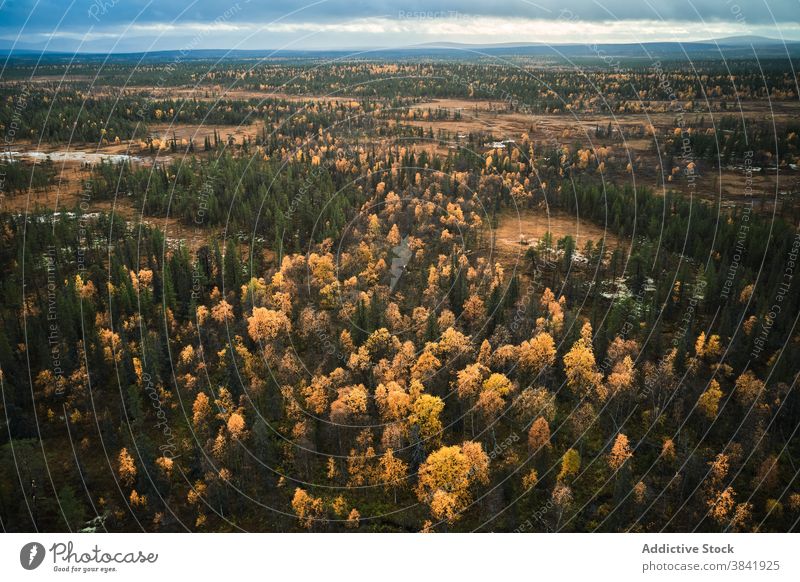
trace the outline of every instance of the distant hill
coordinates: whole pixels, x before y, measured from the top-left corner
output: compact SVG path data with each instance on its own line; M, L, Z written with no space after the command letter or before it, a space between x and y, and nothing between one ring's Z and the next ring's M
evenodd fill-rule
M800 41L785 41L757 36L736 36L704 41L584 44L574 43L554 44L534 43L468 44L445 42L406 46L320 50L241 50L205 49L188 51L168 50L149 52L121 52L110 54L102 52L80 52L81 60L98 60L123 61L132 60L159 61L218 60L346 58L369 59L401 59L432 58L470 60L486 57L537 57L553 59L596 59L600 62L614 57L631 59L652 58L675 59L705 59L780 58L800 58ZM23 60L70 60L75 53L60 51L48 51L44 53L29 46L18 46L11 50L10 43L0 44L0 56Z

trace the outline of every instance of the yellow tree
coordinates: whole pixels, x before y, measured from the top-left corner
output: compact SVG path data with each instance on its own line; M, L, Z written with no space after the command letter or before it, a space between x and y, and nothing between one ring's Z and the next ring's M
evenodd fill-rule
M227 429L233 440L242 440L246 438L247 432L245 420L241 413L233 412L229 417L227 423Z
M549 424L545 418L540 416L532 424L529 430L528 437L529 446L534 454L550 449L551 445L550 441L551 435Z
M481 344L477 358L477 362L485 366L489 366L491 362L492 358L492 346L488 340L484 339Z
M734 532L742 532L747 531L749 522L751 521L753 504L745 501L744 503L737 503L732 520L730 524Z
M303 385L300 390L305 400L307 408L315 415L321 415L325 413L327 409L332 383L328 377L323 375L318 375L313 377L309 385Z
M471 352L472 348L472 344L469 336L466 336L452 327L448 327L441 335L436 344L436 352L438 356L446 362L450 362L457 357Z
M303 527L307 529L311 529L315 521L321 517L323 512L323 502L321 498L316 498L310 495L302 488L296 488L291 504L294 511Z
M707 502L709 510L709 514L719 525L727 525L731 520L731 514L735 505L735 498L736 494L733 488L730 486L710 497Z
M597 371L595 358L592 348L591 340L592 330L591 326L587 321L582 328L581 337L564 357L564 364L568 386L580 397L584 398L593 396L601 401L605 399L605 390L602 384L602 374Z
M338 391L338 398L331 404L330 420L335 424L345 424L354 419L356 419L367 412L368 399L369 395L366 389L362 384L342 387Z
M401 241L401 238L399 230L396 224L393 224L387 236L387 240L388 244L394 247L400 245Z
M380 328L372 333L365 342L364 346L371 361L376 362L383 358L391 358L400 349L401 345L399 339L385 328Z
M374 449L371 445L362 447L363 452L359 452L355 449L351 449L347 462L348 484L349 487L360 487L369 484L373 484L377 482L380 476L377 464L378 459Z
M334 257L329 253L321 256L312 252L309 256L308 265L311 275L312 283L319 288L321 288L335 280L335 266Z
M463 306L462 316L470 327L473 328L482 323L486 315L486 309L483 300L478 295L474 294L465 299Z
M580 454L576 450L571 448L566 452L562 458L561 469L558 476L558 481L565 481L574 478L580 470L581 462Z
M455 382L457 395L462 402L469 407L469 415L472 434L474 437L475 431L474 412L474 404L480 394L484 381L490 376L490 369L482 363L475 363L466 366L463 370L459 371Z
M487 483L489 459L479 443L465 443L460 446L445 446L430 454L424 463L420 466L416 491L419 500L428 505L434 518L452 523L460 517L461 513L472 501L471 486L476 483Z
M717 335L706 336L705 332L701 332L696 340L695 347L697 357L711 361L716 358L721 354L722 350L720 343L720 337Z
M390 447L381 458L380 465L380 477L385 489L393 491L395 504L397 501L397 493L398 489L405 487L408 469L408 465L394 455L393 451Z
M730 467L730 461L728 456L723 453L718 453L713 460L709 462L709 484L714 487L719 487L727 475Z
M553 365L555 363L556 351L555 343L551 335L546 332L541 332L530 340L524 342L519 346L518 355L520 369L537 376Z
M565 305L565 297L561 296L557 301L554 295L550 288L546 288L542 295L540 302L541 306L548 312L548 318L542 317L538 318L536 322L538 328L546 328L556 334L560 333L563 326L564 316L563 309Z
M204 431L208 428L207 423L212 414L212 412L208 396L204 392L199 392L196 397L192 407L193 415L192 419L196 430Z
M412 378L423 382L431 377L441 366L441 362L432 351L437 347L433 344L428 344L412 367L411 372Z
M665 438L663 442L661 451L660 456L665 460L670 463L674 462L676 460L677 456L675 445L673 440L669 438Z
M490 459L483 449L483 446L478 442L470 441L466 441L461 444L461 449L464 455L468 458L470 465L470 477L473 482L488 484L490 475L489 470Z
M346 527L350 529L355 529L359 527L360 519L360 513L356 508L352 508L352 509L348 515L348 518L346 523Z
M427 394L422 394L413 404L411 414L408 419L410 427L418 431L419 439L427 444L426 448L433 446L439 442L443 428L440 418L440 415L444 408L444 403L441 398Z
M534 488L538 483L538 472L534 469L529 470L523 477L522 483L525 490L529 490Z
M617 362L607 380L609 391L612 396L620 395L629 393L633 389L635 373L633 359L627 354L621 361Z
M329 457L326 463L326 475L329 480L333 480L336 479L339 473L336 462L336 459L332 457Z
M233 307L228 302L223 299L212 308L211 313L212 318L219 323L224 323L233 320L234 316Z
M717 381L712 379L707 390L700 395L698 402L698 408L703 415L709 420L713 420L717 417L719 406L723 394Z
M492 373L483 383L482 388L482 392L495 392L500 396L504 398L512 391L513 386L509 378L501 373Z
M505 398L512 392L513 388L512 382L504 374L498 373L493 373L483 382L476 406L477 409L487 422L492 422L503 409L506 404ZM494 435L494 429L492 431Z
M411 395L397 381L390 381L385 384L379 384L375 390L375 400L382 418L388 421L397 421L407 417L411 404Z
M456 391L459 397L462 401L469 402L473 401L480 392L483 383L490 374L490 370L484 365L480 363L475 363L467 366L457 374Z
M751 406L763 392L764 388L764 383L753 374L753 371L748 371L739 376L736 381L734 394L738 403L743 406Z
M616 438L608 457L608 464L613 471L619 470L633 455L630 446L628 437L622 433L619 433Z
M134 460L126 448L122 448L119 453L118 458L118 470L120 479L125 486L132 486L135 481L137 474L137 468Z
M248 318L248 333L253 340L260 343L267 342L275 339L279 334L291 331L291 324L286 316L283 312L272 310L262 307L255 307L252 316Z

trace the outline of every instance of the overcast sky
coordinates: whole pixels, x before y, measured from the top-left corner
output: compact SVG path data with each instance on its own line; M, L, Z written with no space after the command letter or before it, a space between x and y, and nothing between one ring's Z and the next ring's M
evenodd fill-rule
M0 47L99 52L119 52L176 49L229 48L248 49L310 49L396 47L435 42L486 44L510 42L632 42L702 40L738 35L754 35L800 41L800 0L424 0L319 0L310 2L283 0L0 0Z

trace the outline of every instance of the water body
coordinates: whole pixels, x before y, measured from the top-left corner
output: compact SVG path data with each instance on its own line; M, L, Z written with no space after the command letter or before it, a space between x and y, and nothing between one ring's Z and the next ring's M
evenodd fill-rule
M49 159L53 162L75 162L86 163L92 165L102 162L120 163L125 161L134 162L145 162L144 158L123 154L110 154L79 151L58 151L50 152L32 151L26 152L10 151L0 153L0 157L9 158L13 161L14 160L24 159L38 161L45 161Z

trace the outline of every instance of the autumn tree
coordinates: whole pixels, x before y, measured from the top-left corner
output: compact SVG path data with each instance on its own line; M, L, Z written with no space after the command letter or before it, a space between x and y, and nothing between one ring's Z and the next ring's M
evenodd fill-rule
M233 320L234 316L234 312L233 307L225 300L223 299L211 309L211 316L217 323L224 323Z
M441 362L434 353L436 346L432 344L428 344L419 357L417 361L413 366L411 372L412 378L424 382L428 381L441 366Z
M419 500L428 505L434 518L451 523L455 522L472 501L471 487L476 483L488 483L488 473L489 459L479 443L464 442L461 446L445 446L430 454L424 463L420 466L416 491Z
M441 398L427 394L422 394L413 404L410 416L408 418L408 422L411 429L417 431L419 440L426 444L425 447L430 448L440 441L443 428L440 418L440 415L444 408L444 403Z
M750 406L757 400L764 390L764 384L761 380L757 378L753 372L748 370L739 376L736 381L734 390L734 394L737 401L741 406Z
M564 317L564 309L566 300L563 295L556 301L555 296L549 287L544 290L539 303L547 315L542 317L538 318L536 322L537 328L546 330L556 335L560 333L563 327Z
M120 451L118 455L118 471L120 479L124 485L129 487L133 485L136 479L137 473L137 468L133 457L129 454L128 449L124 447Z
M535 376L541 375L544 371L553 366L555 362L556 352L555 342L550 334L546 332L540 332L530 340L524 342L519 346L518 355L520 369Z
M352 508L348 516L346 524L347 528L351 529L355 529L359 527L360 521L360 512L356 508Z
M378 457L372 444L372 435L368 428L361 432L356 440L356 448L351 450L347 460L348 486L353 487L360 487L366 485L378 484L380 477L380 470Z
M717 492L708 499L708 512L711 518L720 525L727 524L731 519L735 504L735 500L736 494L733 487L729 486L724 489Z
M532 424L528 433L528 445L535 455L550 449L551 445L550 440L551 437L549 424L545 418L540 416Z
M314 375L308 385L304 384L301 390L306 403L307 408L314 414L319 416L323 414L327 411L332 385L331 379L323 375Z
M706 336L705 332L701 332L698 337L695 344L695 349L697 357L705 360L712 361L720 356L722 349L720 343L720 337L717 335Z
M628 437L624 433L619 433L615 439L608 457L608 463L612 471L618 471L633 455L630 446Z
M592 327L587 321L581 331L581 337L564 357L564 366L567 379L567 385L581 398L594 397L601 401L605 399L606 393L605 389L602 385L602 375L597 369L591 341L592 335Z
M268 309L263 307L255 307L252 314L248 319L248 333L253 340L260 343L264 343L272 341L282 333L286 333L291 331L291 325L285 313Z
M242 414L238 412L234 412L229 416L226 427L230 435L233 440L243 440L246 436L247 432L245 420Z
M344 386L338 390L338 398L331 404L330 419L333 424L347 424L352 421L355 421L367 412L369 395L363 384Z
M390 447L381 458L380 465L380 476L384 486L388 490L393 490L395 504L397 501L397 491L406 485L405 481L407 477L408 465L394 455L393 451Z
M199 431L204 431L207 427L207 421L211 418L212 412L208 396L204 392L199 392L195 398L192 408L192 421L195 427Z
M316 498L307 493L304 489L297 487L291 502L292 507L302 527L306 529L311 529L316 521L322 518L323 512L323 502L321 498Z
M630 393L634 385L635 372L632 358L627 354L623 359L615 364L607 380L608 389L611 396L625 395Z
M528 490L532 489L537 485L539 481L538 472L534 469L532 469L524 475L522 481L523 489Z
M561 480L559 480L554 487L551 496L551 500L557 511L557 516L555 529L558 531L565 512L572 506L574 499L572 488Z
M675 447L674 441L669 438L665 438L662 444L661 452L660 457L669 463L671 463L675 461L677 457Z
M722 391L719 384L716 380L712 379L707 390L700 395L697 405L700 412L709 420L714 420L717 416L719 408L719 404L723 395Z
M551 422L555 419L556 411L555 395L543 387L528 387L520 393L514 401L512 412L518 420L527 425L540 416Z
M489 422L493 421L506 405L505 399L513 391L513 385L510 379L502 373L493 373L482 384L476 407L483 417Z
M375 400L382 418L388 421L399 421L407 417L411 406L412 397L402 385L395 381L390 381L385 384L381 383L375 388Z
M490 373L490 369L481 363L474 363L467 366L457 374L457 379L455 383L456 392L460 400L468 403L472 402L479 394L484 382L488 377Z
M486 315L486 308L482 299L478 295L474 294L468 297L464 302L462 310L462 316L471 330L474 330L484 323Z

